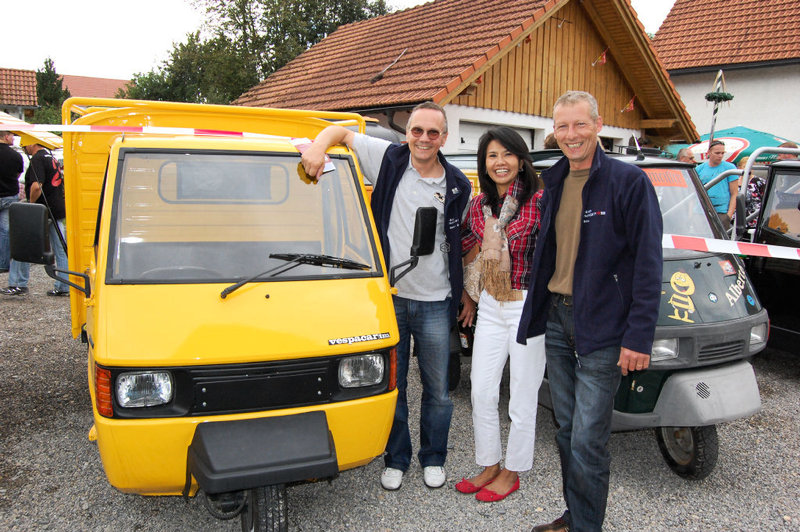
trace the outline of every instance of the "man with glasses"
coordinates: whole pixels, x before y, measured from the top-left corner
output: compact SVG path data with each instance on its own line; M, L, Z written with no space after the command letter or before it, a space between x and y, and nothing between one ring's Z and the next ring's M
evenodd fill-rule
M10 263L9 242L9 220L8 207L13 203L19 200L19 176L23 170L23 157L12 148L14 135L11 131L0 131L0 272L8 272Z
M474 305L463 290L460 229L462 217L471 195L470 183L460 170L448 163L440 151L447 138L447 123L444 109L431 102L425 102L413 108L406 127L406 144L397 144L360 134L336 125L325 128L301 157L308 175L322 177L326 149L342 142L355 151L365 177L374 184L371 205L383 250L386 264L389 268L408 259L417 208L432 206L438 210L436 244L439 251L420 258L417 267L397 282L397 295L393 297L400 335L397 356L397 406L384 460L386 466L381 476L381 485L388 490L399 489L412 458L412 446L408 427L407 382L411 335L418 347L418 362L423 386L420 425L420 448L418 456L426 486L440 488L446 481L444 465L453 406L448 391L449 333L460 303Z

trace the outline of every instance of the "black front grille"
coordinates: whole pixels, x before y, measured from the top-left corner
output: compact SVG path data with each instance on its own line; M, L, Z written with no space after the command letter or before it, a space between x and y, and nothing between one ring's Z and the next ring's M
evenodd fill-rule
M390 350L376 351L383 356L385 370L383 382L373 386L345 389L339 386L338 375L340 356L246 364L203 366L163 367L157 369L169 371L173 377L174 397L170 404L141 408L121 408L114 398L114 418L152 418L241 413L301 407L356 399L388 392L390 357ZM148 371L154 368L111 368L113 383L120 373L132 371Z
M740 358L744 355L745 343L742 339L735 341L705 345L701 346L698 353L698 361L703 362L715 362L735 358Z
M336 368L331 359L321 361L285 362L268 365L221 370L189 370L194 395L194 400L190 410L192 414L199 415L237 411L240 412L309 405L329 401L336 385Z

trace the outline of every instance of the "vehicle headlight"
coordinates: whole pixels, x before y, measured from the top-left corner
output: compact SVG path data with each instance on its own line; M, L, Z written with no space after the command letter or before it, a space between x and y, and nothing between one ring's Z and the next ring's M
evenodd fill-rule
M658 339L654 341L651 356L651 362L662 361L677 358L679 351L678 338L667 338L665 339Z
M167 371L157 371L153 372L134 372L122 373L117 377L116 386L116 395L118 403L121 407L131 408L155 406L165 404L171 401L173 393L173 386L171 374Z
M767 323L762 323L752 327L750 333L750 345L749 349L751 353L759 351L765 347L768 339L768 328Z
M378 354L369 354L347 357L341 360L338 373L339 383L343 388L351 388L369 386L378 384L383 380L384 372L384 357Z

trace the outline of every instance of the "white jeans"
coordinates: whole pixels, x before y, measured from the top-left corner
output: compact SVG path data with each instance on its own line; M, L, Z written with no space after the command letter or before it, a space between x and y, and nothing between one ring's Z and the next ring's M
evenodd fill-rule
M516 336L525 297L520 301L498 302L484 290L480 295L471 366L471 393L476 460L479 466L489 466L500 463L503 456L502 451L498 407L501 381L506 360L510 357L510 392L509 413L511 424L506 453L505 468L518 473L532 468L534 449L538 392L545 368L544 334L527 340L527 346L516 343Z

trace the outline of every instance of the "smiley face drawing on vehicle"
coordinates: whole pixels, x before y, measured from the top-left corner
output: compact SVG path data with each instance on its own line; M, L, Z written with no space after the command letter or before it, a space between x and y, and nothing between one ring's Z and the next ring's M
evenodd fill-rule
M670 279L670 286L673 291L672 295L668 301L675 311L667 317L688 323L695 323L690 317L695 311L695 306L691 297L695 291L695 284L691 277L685 272L679 271L673 274Z

